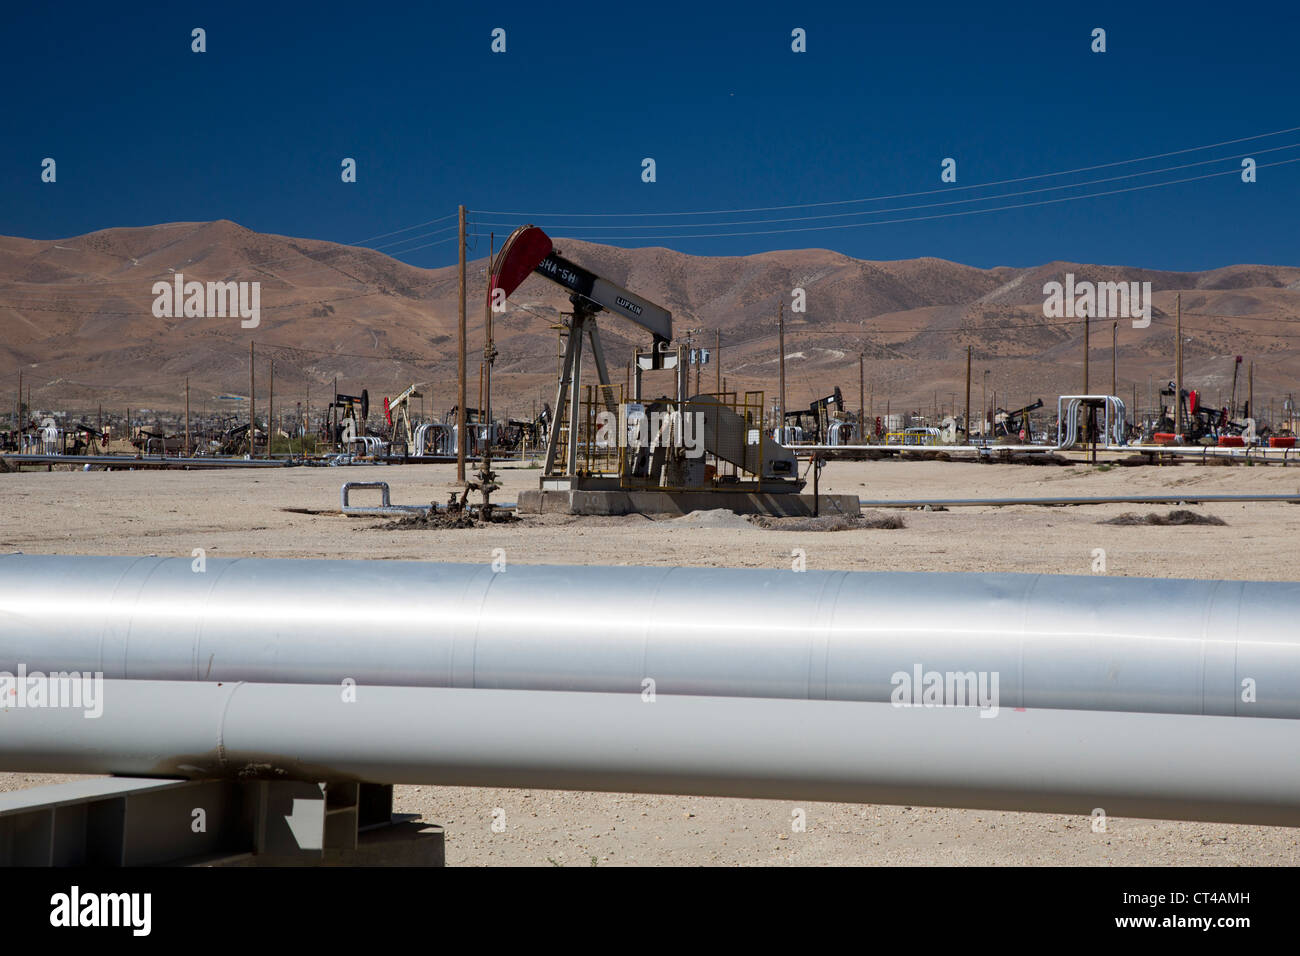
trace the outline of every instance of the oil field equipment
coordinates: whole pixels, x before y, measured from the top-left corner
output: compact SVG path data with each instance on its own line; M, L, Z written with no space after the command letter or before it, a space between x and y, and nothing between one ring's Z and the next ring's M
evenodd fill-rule
M1126 409L1123 401L1116 396L1102 395L1068 395L1058 397L1058 419L1057 450L1065 450L1082 443L1121 446L1127 443ZM1098 412L1102 413L1098 422Z
M370 403L367 389L363 389L360 396L336 393L334 400L328 405L331 439L333 444L348 443L365 435L365 423L368 419Z
M1043 401L1040 397L1036 402L1011 411L996 411L994 417L994 432L995 436L1018 438L1022 429L1026 431L1026 435L1028 439L1029 421L1029 414L1043 407Z
M391 448L400 445L409 447L413 445L415 436L409 412L410 399L422 397L422 393L418 391L419 385L413 383L392 399L384 397L384 407L385 421L388 428L388 439Z
M796 433L803 439L816 444L824 442L831 444L844 443L833 440L832 431L835 425L839 424L839 417L843 415L844 402L841 390L837 385L832 394L812 401L806 409L797 409L783 413L786 427L800 429Z
M572 309L556 393L538 499L549 493L590 492L594 510L626 506L631 492L653 492L659 497L638 499L648 508L662 510L665 495L723 492L746 496L798 495L804 485L794 453L763 434L763 394L759 392L690 395L686 345L672 346L672 314L666 309L562 256L542 230L526 225L513 233L493 271L492 289L508 295L532 272L567 289ZM611 381L596 319L603 313L615 314L651 334L650 349L634 351L631 396ZM673 392L648 399L642 392L645 372L675 371ZM813 404L808 413L823 419L843 402L838 392ZM582 381L583 349L590 348L598 381L589 385ZM696 507L744 507L753 500L718 501ZM533 510L532 494L520 497L519 510ZM831 510L851 509L856 515L856 499L846 500ZM624 510L642 510L635 502Z

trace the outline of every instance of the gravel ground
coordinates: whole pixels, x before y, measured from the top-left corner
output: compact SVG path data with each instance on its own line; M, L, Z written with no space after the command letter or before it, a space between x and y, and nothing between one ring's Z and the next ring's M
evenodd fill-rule
M344 480L387 480L395 503L443 502L454 482L454 465L302 469L271 472L33 472L0 475L0 549L35 553L188 555L198 546L214 557L249 556L491 562L494 548L505 548L510 562L788 568L792 549L802 548L810 569L1091 573L1096 549L1105 550L1107 573L1130 576L1296 580L1294 557L1300 506L1272 503L1188 505L1189 510L1223 519L1224 525L1131 526L1096 523L1128 512L1169 509L1128 504L1045 508L1026 506L902 512L905 528L815 532L762 527L715 515L687 521L549 516L481 530L391 531L382 519L332 515ZM397 808L446 825L448 863L466 865L766 864L1219 865L1300 864L1300 834L1289 829L1110 818L1106 833L1092 833L1089 819L1038 814L685 797L399 786ZM824 490L880 498L1199 493L1300 491L1300 472L1283 467L1030 467L957 462L831 463L821 477ZM537 469L503 467L501 501L536 485ZM72 778L0 773L0 792ZM493 833L493 811L504 810L505 830ZM803 810L806 830L792 827L796 810Z

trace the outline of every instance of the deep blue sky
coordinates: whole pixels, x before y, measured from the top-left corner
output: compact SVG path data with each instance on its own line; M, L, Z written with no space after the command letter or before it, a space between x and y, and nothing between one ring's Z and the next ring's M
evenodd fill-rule
M1296 4L1123 3L550 3L453 4L318 3L6 4L0 16L0 73L6 90L0 158L0 234L56 239L106 227L225 218L267 232L352 243L451 213L461 201L500 234L523 219L475 210L518 212L560 236L664 235L687 231L654 224L796 217L993 195L1224 157L1218 164L1002 202L1025 202L1237 169L1241 155L1300 142L1300 132L1068 177L853 206L672 219L573 219L567 214L673 212L815 203L941 189L939 161L957 158L959 187L1169 152L1300 125ZM1251 186L1233 174L1181 185L1012 211L872 227L722 238L630 239L626 245L664 245L694 254L743 254L781 248L823 247L874 260L935 255L980 266L1037 264L1055 259L1196 270L1243 261L1300 265L1300 162L1261 170ZM450 220L371 243L418 237L384 250L423 267L455 262L455 242L405 251L451 234L423 235ZM844 223L834 220L695 229L726 232ZM886 219L983 208L974 203L877 216ZM40 183L40 161L48 155L58 162L58 183ZM190 29L207 29L208 53L190 53ZM340 182L340 160L358 159L358 183ZM1092 28L1107 29L1108 53L1090 53ZM1260 164L1300 156L1298 147L1257 154ZM792 28L807 29L808 53L790 52ZM490 32L507 29L507 53L490 53ZM641 159L656 159L658 182L641 183ZM637 225L622 231L590 228L611 222Z

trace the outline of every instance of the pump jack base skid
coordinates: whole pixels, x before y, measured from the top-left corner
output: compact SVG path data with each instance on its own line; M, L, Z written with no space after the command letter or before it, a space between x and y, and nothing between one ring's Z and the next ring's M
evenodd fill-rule
M683 515L702 510L726 509L739 514L754 514L775 517L808 517L814 515L814 495L747 491L598 490L571 489L522 490L518 495L517 514L561 514L599 516L636 514ZM835 515L858 516L860 512L858 497L854 495L820 495L818 511L823 516Z

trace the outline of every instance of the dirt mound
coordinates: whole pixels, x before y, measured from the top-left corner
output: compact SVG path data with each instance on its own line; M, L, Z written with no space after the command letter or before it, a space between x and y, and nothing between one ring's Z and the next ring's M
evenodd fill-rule
M860 516L835 515L815 517L778 517L756 516L752 519L754 525L769 530L808 532L824 532L866 529L881 529L892 530L905 528L906 524L901 516L894 513L868 512Z
M994 448L992 454L980 456L979 460L981 464L1010 464L1040 466L1061 466L1075 464L1071 460L1063 456L1052 453L1024 452L1012 452L1008 450Z
M1113 518L1099 521L1098 524L1121 525L1171 526L1180 525L1202 525L1225 526L1226 522L1216 516L1203 514L1181 509L1175 509L1166 514L1150 513L1143 515L1135 513L1125 513Z
M748 528L753 526L747 518L727 509L710 509L694 511L680 517L669 519L674 527L688 529L715 529Z
M383 524L372 526L371 530L445 530L475 528L488 524L516 523L522 520L512 512L494 509L487 520L482 519L476 510L472 512L467 510L454 511L440 510L432 505L429 511L412 513Z

